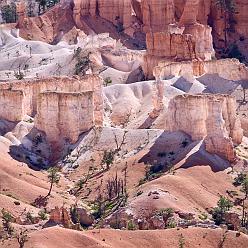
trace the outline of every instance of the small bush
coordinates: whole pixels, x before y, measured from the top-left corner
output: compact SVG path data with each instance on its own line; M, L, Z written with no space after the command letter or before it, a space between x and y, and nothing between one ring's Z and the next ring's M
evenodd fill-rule
M40 210L42 211L39 211L38 215L41 220L47 220L47 215L45 211L44 210Z
M17 80L21 80L24 79L24 72L23 74L20 70L19 72L15 72L14 75Z
M137 228L134 222L132 221L134 220L129 220L127 224L127 229L130 230L136 230Z
M161 216L165 215L172 216L174 212L175 211L171 208L164 208L162 209L161 209L157 211L156 212L157 215Z
M240 172L236 178L234 178L233 186L234 184L234 186L238 186L242 185L242 184L245 180L247 177L247 175L245 173L241 172Z
M4 209L1 210L2 217L2 221L4 230L10 235L12 235L14 231L14 230L10 223L14 221L14 217L10 214L12 213L10 213Z
M107 86L112 83L112 79L109 77L108 77L104 79L104 86Z
M174 219L175 218L170 218L167 223L166 226L167 229L175 228L176 227L176 223Z
M35 220L34 222L34 218L31 212L27 212L26 217L26 218L30 223L34 224Z
M108 170L111 164L112 165L114 160L115 152L113 151L104 151L104 153L101 163L102 165L106 164L107 168Z
M202 214L198 216L200 220L204 220L202 221L207 220L208 216L206 213L200 213Z
M217 208L216 206L211 212L213 218L216 224L219 225L223 223L224 223L224 214L228 211L233 207L233 203L227 198L223 196L221 196L217 204Z

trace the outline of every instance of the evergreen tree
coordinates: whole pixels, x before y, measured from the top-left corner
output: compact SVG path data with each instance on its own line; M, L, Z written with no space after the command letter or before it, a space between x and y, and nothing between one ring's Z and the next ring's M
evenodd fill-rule
M16 12L16 6L13 2L10 4L6 5L2 7L1 8L2 16L3 20L7 23L15 23L17 19Z

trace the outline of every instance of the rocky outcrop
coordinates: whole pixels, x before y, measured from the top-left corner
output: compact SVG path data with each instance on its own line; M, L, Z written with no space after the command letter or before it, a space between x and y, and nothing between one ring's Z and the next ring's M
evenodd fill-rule
M80 224L82 225L80 226L87 226L85 227L91 226L94 222L94 218L92 214L84 208L78 207L77 206L75 210L78 216Z
M154 32L154 33L158 32L165 31L168 29L168 25L175 22L174 9L174 0L142 0L141 3L141 7L143 15L143 22L144 28L143 28L146 33L149 32Z
M236 231L240 230L241 226L242 226L241 221L239 217L239 214L234 212L226 212L224 215L224 219L226 224L230 227L230 225L232 229Z
M74 5L73 14L74 20L76 24L79 28L84 28L85 24L82 18L86 16L99 16L118 26L118 25L123 26L124 29L128 28L131 25L132 21L132 8L131 1L127 0L128 1L118 0L74 0Z
M5 120L7 120L13 122L17 122L22 120L24 116L24 95L23 91L19 90L1 89L0 90L0 119Z
M73 19L73 15L71 6L69 1L61 1L61 3L55 6L40 16L34 17L29 17L23 16L22 11L20 13L20 17L17 23L16 27L20 29L20 36L28 40L38 40L50 43L52 43L57 39L58 35L62 36L70 30L72 29L75 24Z
M163 97L164 99L164 85L162 81L160 80L156 80L158 81L154 81L153 85L152 94L152 103L153 109L151 113L149 114L150 118L154 119L154 118L158 117L161 112L164 108Z
M23 0L21 1L16 3L16 12L18 19L18 27L21 28L24 23L24 19L26 18L26 5L24 1Z
M181 76L189 80L195 77L199 77L205 74L216 74L220 77L229 80L237 81L242 80L247 80L248 76L248 67L241 63L236 59L221 59L223 60L201 61L192 61L176 62L164 61L159 63L157 67L155 67L153 72L154 76L157 80L161 80L170 78L171 76L175 76L179 77Z
M60 208L56 207L55 208L51 210L50 216L49 220L47 224L48 226L51 225L61 225L65 227L66 228L72 228L73 226L73 222L72 224L71 218L67 210L63 207Z
M93 94L92 90L87 92L77 93L49 92L45 92L40 94L38 99L37 114L35 118L35 127L39 130L43 131L46 135L47 140L55 151L59 149L59 145L67 142L71 143L75 143L77 141L80 134L87 131L94 126L94 113Z
M103 110L102 105L103 107L102 86L102 80L99 76L89 75L82 78L72 78L64 76L65 77L55 77L38 79L30 80L14 81L2 83L0 85L0 90L3 89L19 90L23 91L25 95L24 102L24 113L30 116L34 117L37 112L37 103L38 97L41 92L49 91L64 92L75 92L94 91L94 97L93 95L95 108L96 114L95 112L95 117L100 119L99 125L101 125L101 119L102 121L101 113L103 116Z
M212 43L211 28L208 26L204 26L200 24L196 24L183 28L182 33L174 33L166 32L152 33L148 33L146 37L147 43L147 55L145 56L144 69L145 74L148 78L152 78L152 72L154 67L157 66L160 61L193 61L191 60L207 61L214 57L214 51ZM173 30L170 32L174 32Z
M44 132L47 141L51 147L52 155L51 160L56 159L62 153L65 144L75 143L78 139L80 134L87 131L93 127L98 127L103 125L103 119L104 113L103 104L102 79L97 76L86 76L83 78L58 77L26 81L18 81L8 82L0 84L0 118L10 121L21 121L26 114L35 118L35 128Z
M236 114L236 102L233 97L226 95L215 95L201 94L199 95L181 95L176 97L170 101L166 116L166 122L165 129L171 131L183 131L191 136L193 140L200 140L204 139L207 151L221 156L230 161L235 160L234 144L240 144L243 137L243 131L239 120Z

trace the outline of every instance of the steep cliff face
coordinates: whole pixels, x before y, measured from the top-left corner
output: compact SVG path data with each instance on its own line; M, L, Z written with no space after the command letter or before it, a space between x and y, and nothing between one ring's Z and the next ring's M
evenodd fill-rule
M124 28L126 28L130 26L132 21L131 17L132 11L131 1L129 0L125 1L119 0L99 0L98 3L98 7L99 15L105 19L106 19L113 23L119 22L122 23Z
M144 31L147 33L147 56L145 60L144 70L147 77L152 78L151 72L154 66L161 60L171 60L175 61L182 60L190 60L194 59L207 61L215 57L214 46L217 53L217 58L231 56L230 51L233 44L238 46L243 55L248 55L248 32L246 27L248 26L248 20L247 16L248 6L243 0L235 1L235 13L226 12L217 5L215 1L207 0L206 1L200 0L150 1L143 0L141 5L143 14ZM171 50L176 52L177 56L171 56ZM192 39L188 39L186 35L191 35ZM181 38L174 38L175 34ZM171 43L175 44L175 48L171 46ZM236 51L234 55L238 56ZM163 35L156 33L164 33Z
M211 5L212 0L174 0L175 6L175 17L178 22L181 20L185 19L195 20L196 17L197 22L202 23L200 24L207 25L208 23L208 18L210 13Z
M248 19L247 15L248 11L248 5L246 0L235 0L236 4L235 21L236 19L237 24L235 25L235 29L238 35L248 38Z
M70 4L58 4L48 11L42 15L37 17L28 17L24 16L23 12L21 9L19 20L17 24L17 28L20 28L20 36L28 40L37 40L44 41L50 43L54 42L54 41L59 35L61 36L65 33L72 29L75 24L73 18L73 13Z
M225 79L230 80L236 81L243 80L247 80L248 76L248 69L245 65L241 63L236 59L221 59L223 60L201 61L194 61L176 62L172 62L168 61L160 62L157 67L155 67L153 72L156 79L158 80L167 79L172 76L182 76L188 79L201 76L205 74L216 74Z
M65 77L53 77L49 78L32 80L18 81L8 82L0 84L0 90L3 89L21 90L25 94L23 106L24 110L23 109L24 113L31 116L35 116L37 112L37 102L39 94L46 91L67 92L75 92L94 91L94 102L96 107L96 111L95 115L99 120L99 124L103 118L102 107L103 103L102 90L102 80L100 77L92 75L94 76L86 76L80 79Z
M183 29L183 33L170 33L168 32L150 33L147 34L147 54L145 58L144 69L145 75L149 78L151 78L153 69L159 62L163 60L176 61L190 61L194 60L207 61L214 57L214 52L211 33L211 27L199 24L195 24L186 27Z
M35 128L42 131L46 134L46 139L51 145L53 151L60 151L62 145L67 142L71 143L75 143L77 141L80 134L87 131L94 126L94 111L93 94L92 90L87 92L77 93L48 92L46 92L39 94L37 106L37 114L35 118Z
M123 25L124 30L125 29L127 28L131 25L132 21L132 7L131 0L124 1L122 0L74 0L74 7L73 14L75 22L79 28L81 28L85 27L85 24L81 18L89 15L94 17L95 16L99 16L109 21L115 25Z
M235 160L235 154L233 144L240 144L243 136L243 131L241 127L240 121L236 115L236 102L233 97L226 95L210 95L203 94L199 95L181 95L176 97L170 101L166 117L166 129L172 131L176 131L180 130L183 131L191 136L193 140L205 140L206 150L211 153L217 154L231 161Z
M199 0L187 0L185 3L181 17L179 23L180 26L184 26L193 25L197 23L197 18L199 7Z
M165 60L176 61L187 60L191 60L196 59L196 49L195 51L196 46L195 42L192 36L190 35L173 34L160 32L158 33L148 33L146 36L147 49L147 53L144 59L143 69L145 74L148 78L153 78L153 69L160 61Z
M24 95L23 91L19 90L0 89L0 119L7 120L13 122L21 121L23 119L24 115Z
M141 0L141 5L143 16L144 31L147 32L157 32L164 31L168 29L168 25L175 22L174 13L174 0Z

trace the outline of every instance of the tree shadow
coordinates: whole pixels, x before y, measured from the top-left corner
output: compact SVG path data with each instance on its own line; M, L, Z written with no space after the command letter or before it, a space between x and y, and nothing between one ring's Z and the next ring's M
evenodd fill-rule
M178 168L185 169L190 168L196 166L209 166L213 172L217 172L222 171L230 167L231 163L228 161L215 154L211 154L206 151L204 142L200 141L195 141L193 142L190 136L180 131L176 132L167 132L165 131L157 138L154 144L150 147L149 152L144 155L138 162L140 163L144 163L148 165L152 165L155 169L160 168L165 172L172 168L175 170L180 169Z
M27 164L29 168L30 168L37 171L47 169L49 168L49 160L47 155L49 150L49 146L46 142L45 138L44 133L43 133L35 128L32 128L28 134L21 139L23 143L16 145L14 144L9 147L9 154L14 160Z
M179 132L174 132L164 131L156 140L149 150L139 161L139 163L143 163L151 165L161 165L166 167L165 165L171 166L172 165L176 164L178 161L178 157L181 157L181 155L188 147L191 143L192 141L190 136L183 132L177 131Z
M209 166L213 172L216 172L223 171L230 167L231 165L232 164L228 161L215 154L211 154L206 151L204 142L203 142L199 149L195 152L190 155L182 165L180 168L186 169L191 167L198 166Z
M140 129L149 129L155 121L157 118L151 118L149 115L144 122L137 128Z

